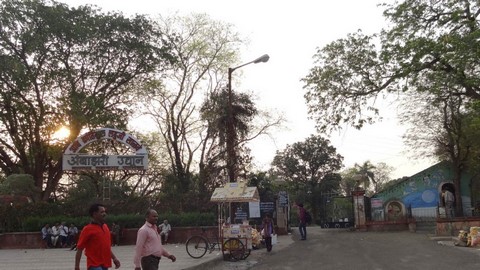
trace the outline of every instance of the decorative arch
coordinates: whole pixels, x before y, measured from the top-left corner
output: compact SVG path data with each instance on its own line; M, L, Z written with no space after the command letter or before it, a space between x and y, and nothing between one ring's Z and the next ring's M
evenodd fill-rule
M446 189L453 193L455 197L456 190L455 187L456 186L452 183L454 182L443 182L439 184L438 188L439 198L439 202L441 207L445 207L445 202L442 195L444 189Z
M389 221L393 221L397 220L402 219L406 216L406 210L404 205L401 201L395 200L393 200L386 203L385 207L386 219Z
M101 129L90 131L76 138L65 150L63 156L63 171L88 170L129 170L133 169L138 170L146 170L148 166L148 154L146 148L133 136L124 131L108 128L101 128ZM79 152L89 144L103 140L114 140L127 146L135 153L132 155L93 155Z

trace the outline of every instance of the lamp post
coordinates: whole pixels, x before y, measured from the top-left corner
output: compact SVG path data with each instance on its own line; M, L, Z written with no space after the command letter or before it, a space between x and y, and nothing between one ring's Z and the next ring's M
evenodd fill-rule
M227 167L229 182L236 182L235 179L236 155L235 148L236 135L233 112L233 97L231 79L233 71L242 67L253 63L254 64L265 62L269 60L269 54L265 54L260 57L252 61L233 68L228 68L228 107L227 132L226 148L227 152Z

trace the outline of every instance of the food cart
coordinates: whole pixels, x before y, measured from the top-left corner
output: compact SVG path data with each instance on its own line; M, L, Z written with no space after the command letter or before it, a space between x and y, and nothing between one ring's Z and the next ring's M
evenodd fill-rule
M211 198L212 202L218 203L218 233L222 251L225 260L234 260L245 259L249 255L252 248L252 228L248 223L248 219L238 224L231 222L232 218L232 203L243 202L256 202L260 201L258 190L256 187L247 187L245 183L241 182L233 182L231 183L227 183L224 187L216 188Z

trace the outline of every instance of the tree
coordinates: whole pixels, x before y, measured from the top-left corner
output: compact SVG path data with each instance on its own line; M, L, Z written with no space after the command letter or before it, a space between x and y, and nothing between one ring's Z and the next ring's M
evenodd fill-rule
M178 211L189 208L191 204L204 205L208 203L205 194L210 194L217 185L218 177L221 171L217 169L217 164L221 161L220 156L221 150L216 141L215 134L211 132L201 115L200 109L202 101L213 92L219 91L221 82L228 67L228 63L236 60L238 48L242 41L231 25L218 21L214 21L205 14L192 14L188 16L175 15L158 18L158 31L164 33L168 42L172 44L172 53L178 60L175 64L169 67L167 72L163 74L158 74L156 81L148 84L140 94L139 99L144 112L152 118L161 137L160 141L165 155L164 160L168 163L165 167L167 173L162 188L162 193L159 197L163 203L176 203L175 208ZM199 173L197 178L196 171L197 164ZM199 200L192 200L193 196Z
M7 179L0 184L0 194L10 195L17 196L23 196L31 198L37 191L34 185L33 177L31 175L23 174L13 174L5 178Z
M364 163L360 165L356 163L354 165L357 175L356 174L357 180L357 188L361 185L363 186L364 190L368 190L370 186L371 183L376 184L375 173L374 175L374 170L376 167L369 161L365 161Z
M33 199L46 201L55 190L62 175L61 162L61 154L67 143L77 137L82 130L108 126L109 127L124 128L130 114L129 109L135 100L132 94L132 83L139 83L150 78L149 74L174 60L163 40L162 35L153 28L152 23L148 18L138 15L132 18L127 18L118 13L103 14L98 10L89 6L70 8L63 4L51 1L35 0L29 1L7 0L0 3L0 168L7 176L16 173L25 173L33 176L36 185L41 191ZM67 126L71 133L67 141L55 142L51 140L52 134L62 126Z
M280 125L283 121L282 117L274 118L258 110L251 95L244 93L237 93L232 93L233 98L232 110L232 114L235 130L235 148L238 153L236 154L235 169L234 175L241 179L246 179L248 175L248 170L251 159L249 155L249 150L246 144L259 136L268 132L270 128ZM222 147L221 154L223 160L227 159L226 147L228 136L228 128L229 114L228 91L225 90L217 93L212 93L207 101L203 105L201 109L202 117L207 123L208 129L218 141L218 145ZM254 118L263 118L261 124L254 125Z
M371 195L375 193L380 191L391 179L390 174L394 169L386 164L382 162L377 164L373 164L369 161L365 161L360 165L355 162L354 166L346 169L341 173L342 178L341 185L343 191L346 195L350 195L353 190L357 189L361 184L365 190L367 195Z
M273 177L266 172L257 172L253 173L254 172L250 173L249 172L247 186L254 186L258 188L259 195L261 199L261 201L274 201L276 196L275 191L275 187L273 183Z
M380 191L392 180L390 175L394 170L394 168L390 166L383 162L382 162L375 164L375 168L373 170L375 177L374 189L373 192L376 193Z
M419 106L413 107L403 113L401 118L402 122L410 123L411 127L407 132L405 137L413 149L428 149L424 153L428 155L436 157L440 161L446 160L450 161L454 177L453 179L455 190L460 191L462 174L468 169L468 161L472 159L476 142L478 142L477 132L471 128L472 120L476 118L472 110L467 107L464 101L465 97L447 93L443 95L423 94L425 95L418 95L428 102L416 102ZM460 192L455 192L456 206L456 212L459 216L463 214L463 206Z
M224 181L225 153L222 124L226 117L225 105L225 78L229 66L238 60L239 47L243 42L233 26L224 22L213 20L204 14L193 14L183 17L177 15L161 18L159 22L159 30L166 35L173 48L173 53L179 60L154 84L149 85L142 97L148 114L154 119L157 128L162 135L169 162L169 170L183 190L194 190L200 194L210 193ZM269 126L277 124L274 120L268 120L257 126L253 124L253 117L263 117L250 95L242 94L235 95L234 112L240 137L238 149L246 151L245 142L267 132ZM240 157L240 162L248 164L249 156L245 154Z
M352 192L356 190L358 184L357 179L357 169L354 167L349 167L351 168L347 168L341 172L341 177L342 179L340 183L341 192L346 196L351 196Z
M480 154L480 101L470 103L466 110L467 112L462 118L465 123L465 133L467 138L470 143L470 151L471 153L467 161L467 165L470 171L475 175L480 175L480 164L478 161Z
M324 131L341 128L344 123L360 129L364 124L373 122L380 117L376 102L378 98L385 97L390 94L430 92L435 95L445 93L464 97L471 100L480 100L480 83L478 54L480 50L479 29L480 2L471 0L460 1L450 0L431 1L421 0L407 0L387 6L384 14L391 27L373 35L365 35L360 31L333 42L318 50L314 57L316 65L303 80L306 91L305 97L311 116L315 119L319 130Z
M318 209L317 204L320 192L333 191L337 191L341 180L338 171L342 168L343 157L336 153L336 149L330 145L330 141L317 135L312 135L304 141L285 146L285 150L277 152L272 163L273 170L276 175L284 179L292 185L294 190L301 193L300 197L308 200L311 205L314 217L318 215Z

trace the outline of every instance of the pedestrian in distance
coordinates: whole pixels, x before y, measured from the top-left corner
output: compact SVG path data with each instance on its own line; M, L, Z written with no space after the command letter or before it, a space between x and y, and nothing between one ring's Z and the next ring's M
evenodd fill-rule
M162 256L169 258L172 262L176 262L176 257L168 252L163 246L161 242L161 237L157 229L158 215L157 211L150 209L145 213L145 224L138 230L136 243L134 260L135 270L158 270L160 260Z
M455 198L453 193L446 188L445 187L442 191L442 196L444 200L445 206L446 217L448 218L452 218L455 217L454 210L454 206Z
M120 262L111 249L111 236L110 231L106 223L106 210L104 205L100 204L93 204L88 211L92 219L91 223L87 224L81 231L77 245L77 249L75 259L75 270L79 270L79 267L83 251L85 251L85 255L87 258L87 270L106 270L112 266L112 258L116 270L121 266Z
M69 228L67 244L70 248L70 250L72 250L76 248L76 244L78 239L78 229L75 225L74 223L71 223Z
M298 210L299 226L299 230L301 238L300 240L306 240L307 236L306 225L307 225L306 216L306 211L303 206L303 203L299 203L297 206Z
M120 225L114 222L112 224L111 235L112 233L112 246L118 246L120 243Z
M264 238L266 247L267 248L267 252L271 252L272 248L272 235L275 234L274 229L273 221L270 216L270 214L266 214L262 222L262 227L263 227L262 231L263 233L262 237Z
M162 244L166 244L168 240L168 236L169 236L171 229L171 225L167 222L169 221L165 219L163 223L159 225L160 234L162 238Z

